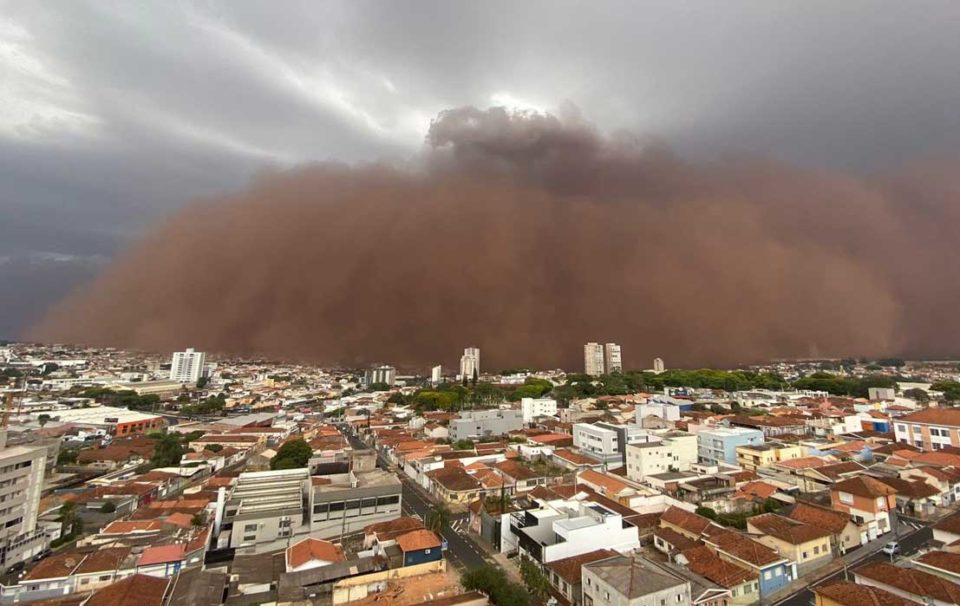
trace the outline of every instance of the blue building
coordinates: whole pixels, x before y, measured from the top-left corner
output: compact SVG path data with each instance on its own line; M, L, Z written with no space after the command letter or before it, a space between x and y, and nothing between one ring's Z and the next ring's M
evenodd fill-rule
M397 543L403 555L403 566L409 566L442 560L442 541L434 532L424 529L418 529L402 535L397 538Z
M700 463L709 464L725 463L733 465L737 464L736 450L737 446L756 446L764 443L764 435L761 430L738 427L717 427L719 428L701 430L697 433L698 451L698 459Z
M767 596L785 586L798 577L796 567L789 559L781 557L776 551L738 532L730 531L721 533L704 540L715 549L718 557L755 572L759 579L760 598Z

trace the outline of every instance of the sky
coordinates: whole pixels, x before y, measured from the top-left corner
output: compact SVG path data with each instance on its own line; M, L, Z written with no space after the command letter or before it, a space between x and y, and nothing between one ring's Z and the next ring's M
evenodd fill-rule
M577 111L605 133L624 131L667 144L683 157L710 159L732 154L758 155L807 166L871 172L960 151L960 35L960 3L949 1L899 1L505 2L348 2L0 1L0 337L14 337L68 291L91 278L147 228L192 201L241 189L258 173L320 161L404 163L419 152L432 119L447 108L504 106L547 111Z

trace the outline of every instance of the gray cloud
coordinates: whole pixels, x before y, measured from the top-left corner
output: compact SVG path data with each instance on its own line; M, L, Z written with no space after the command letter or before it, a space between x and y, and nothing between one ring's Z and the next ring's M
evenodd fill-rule
M682 156L707 158L726 153L755 153L813 166L874 170L960 150L960 75L952 64L960 53L960 5L950 0L910 2L883 1L711 2L416 2L141 2L134 4L74 1L0 2L0 244L0 254L8 257L6 287L37 294L3 302L4 325L16 328L55 297L49 283L63 284L60 264L49 275L35 270L46 252L77 257L112 255L151 222L194 199L240 188L261 169L324 160L402 160L419 150L431 118L449 107L502 105L553 109L571 101L602 131L624 130L665 140Z

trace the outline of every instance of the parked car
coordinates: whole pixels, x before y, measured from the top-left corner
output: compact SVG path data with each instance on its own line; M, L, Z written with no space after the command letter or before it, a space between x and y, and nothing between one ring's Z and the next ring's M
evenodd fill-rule
M13 574L18 573L25 568L25 562L21 561L14 564L7 568L6 574Z
M891 541L886 544L882 549L883 553L887 555L898 555L900 552L900 548L899 543L895 541Z

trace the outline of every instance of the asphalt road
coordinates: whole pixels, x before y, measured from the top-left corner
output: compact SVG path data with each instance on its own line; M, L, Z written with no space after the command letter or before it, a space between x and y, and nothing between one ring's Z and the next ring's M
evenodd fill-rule
M914 554L927 542L934 538L931 527L925 527L910 535L899 539L901 554L896 559ZM848 576L849 580L853 580L853 571L865 564L882 561L890 561L890 556L878 551L869 556L848 566L846 571L842 569L816 582L816 586L827 584L844 579L845 572ZM776 601L774 606L808 606L814 603L814 595L810 588L800 591L787 598ZM889 541L895 540L892 534L884 538Z
M447 541L446 559L458 568L465 570L489 564L482 548L467 535L466 527L469 514L453 515L440 533ZM406 515L418 515L424 521L435 505L406 475L389 467L388 462L378 454L377 461L380 468L396 473L402 484L402 512ZM347 429L342 428L344 434L353 447L359 449L371 448Z

